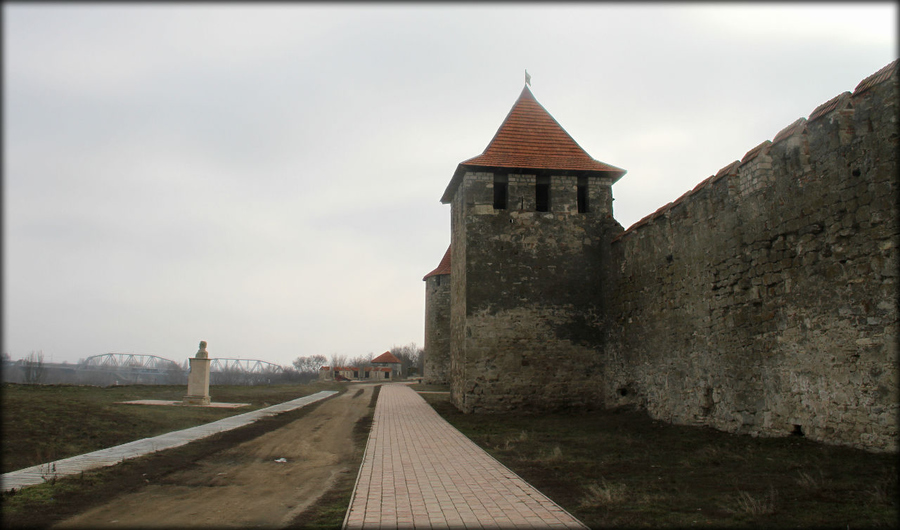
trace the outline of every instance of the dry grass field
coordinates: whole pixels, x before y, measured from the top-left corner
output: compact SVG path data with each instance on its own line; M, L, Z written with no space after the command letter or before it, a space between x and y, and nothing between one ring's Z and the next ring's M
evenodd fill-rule
M727 434L707 428L664 424L636 411L618 410L576 414L474 416L461 414L449 403L447 394L431 393L422 395L446 419L483 448L592 528L772 527L791 528L895 528L898 522L897 455L878 454L815 443L801 437L757 438ZM31 387L3 386L3 469L21 467L217 419L249 409L185 409L115 405L116 401L132 399L179 399L184 387ZM97 504L97 500L139 490L148 481L158 481L196 465L196 461L281 428L307 415L315 406L269 418L236 430L79 477L64 479L3 495L3 527L44 526ZM300 528L340 528L356 475L347 473L293 524ZM224 387L211 391L216 401L250 402L257 408L321 390L326 387L318 386ZM352 434L358 450L350 465L358 467L372 415L357 424ZM418 390L443 390L447 388L414 386Z
M230 456L239 447L250 449L255 445L276 443L275 431L291 436L291 429L309 432L317 429L305 427L311 419L323 417L318 410L326 403L333 408L331 399L276 416L264 418L249 425L208 437L177 448L126 461L116 466L94 470L77 476L49 480L43 484L3 493L2 528L47 527L92 510L102 512L106 503L124 501L150 489L176 485L178 496L173 502L180 501L186 488L177 485L181 477L202 477L202 471L215 461L224 459L239 467L247 465ZM362 403L370 412L357 422L347 426L353 434L346 436L356 448L338 463L349 470L345 473L338 473L331 488L318 488L324 493L317 502L294 517L290 525L308 528L337 528L341 524L353 485L367 435L374 402ZM349 395L347 385L316 384L307 386L287 385L283 386L216 388L211 392L218 402L222 395L254 403L254 408L289 400L325 389L337 389L343 395L354 399L361 390ZM91 387L61 388L43 388L44 395L64 395L78 411L91 401L101 408L120 398L129 389ZM166 414L153 416L157 429L172 430L186 421L177 411L184 410L176 407L125 406L115 411L120 415L119 421L132 425L139 423L148 409L168 411L172 420L166 429ZM130 390L158 399L168 399L165 387L144 387ZM18 385L4 389L4 404L15 401L12 396L20 391L34 395L36 388L23 389ZM145 431L132 428L110 444L123 443ZM36 436L36 441L46 440L49 447L55 427ZM60 411L58 424L75 428ZM297 443L323 437L324 427L313 437L306 437ZM20 441L12 440L4 430L4 447L9 440L23 446ZM54 407L63 412L65 404L60 402ZM224 414L235 414L249 409L242 408ZM291 488L285 488L286 499L291 497ZM303 476L295 467L291 474ZM39 429L32 428L28 433L34 435ZM39 448L44 453L51 451L47 447ZM184 387L175 390L183 393Z
M75 385L25 385L4 383L0 389L0 403L2 407L2 472L7 472L201 424L283 402L327 389L342 388L332 383L316 383L308 385L230 386L211 386L211 396L215 402L250 403L249 407L231 409L217 408L124 405L118 402L145 399L181 401L185 393L186 386L138 385L103 387Z
M800 437L762 438L730 434L703 427L672 425L652 420L639 411L619 410L572 414L474 416L461 414L449 402L449 394L422 394L442 416L488 452L592 528L613 527L680 527L896 528L898 524L897 455L875 454L853 449L819 444Z

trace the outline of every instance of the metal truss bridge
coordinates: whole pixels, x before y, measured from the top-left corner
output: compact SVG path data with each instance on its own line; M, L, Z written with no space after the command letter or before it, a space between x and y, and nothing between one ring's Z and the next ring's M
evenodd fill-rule
M284 370L282 366L259 360L220 358L211 358L210 372L221 372L236 371L249 374L269 374L282 373Z
M136 383L177 384L186 380L187 362L182 365L174 361L154 355L127 353L106 353L85 358L78 366L78 371L93 371L107 373L109 377L118 381ZM264 361L251 359L211 358L210 371L214 381L224 383L259 382L265 377L283 373L284 367Z
M150 372L157 373L161 371L166 371L174 369L180 369L180 365L174 361L153 355L122 353L107 353L86 358L81 365L85 369L101 369L113 371L128 370L126 371Z
M98 375L92 376L92 380L101 377L106 384L118 383L169 384L178 384L185 378L184 371L180 365L174 361L153 355L126 353L109 353L87 357L78 366L77 370L82 373L93 372Z

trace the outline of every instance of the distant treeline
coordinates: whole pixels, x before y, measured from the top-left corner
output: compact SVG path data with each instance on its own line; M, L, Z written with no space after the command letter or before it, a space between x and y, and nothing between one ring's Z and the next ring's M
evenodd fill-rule
M99 386L106 386L132 384L165 385L187 384L188 371L174 363L163 369L157 370L142 368L120 367L113 368L93 367L78 364L37 362L24 360L17 361L3 360L2 365L2 381L11 383L36 384L75 384ZM301 383L307 383L315 380L318 374L308 374L299 372L293 368L285 367L283 371L275 372L249 373L234 368L210 374L210 383L216 385L247 385Z

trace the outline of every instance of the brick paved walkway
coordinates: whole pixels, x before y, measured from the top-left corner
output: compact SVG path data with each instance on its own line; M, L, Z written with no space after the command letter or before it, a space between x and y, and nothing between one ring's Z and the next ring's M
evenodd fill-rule
M390 384L381 388L364 458L344 524L346 529L389 528L586 528L583 524L493 458L441 418L419 395L406 385Z

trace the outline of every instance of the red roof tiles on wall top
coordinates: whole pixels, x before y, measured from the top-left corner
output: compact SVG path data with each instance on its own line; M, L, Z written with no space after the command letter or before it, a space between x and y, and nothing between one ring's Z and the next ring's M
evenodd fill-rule
M477 167L490 168L505 168L518 171L547 171L574 172L608 176L615 182L625 174L625 170L596 160L589 156L534 97L529 88L525 86L518 99L483 153L460 163L441 200L445 203L450 202L460 183L464 169Z
M450 254L451 250L448 245L448 248L438 266L438 267L423 277L423 281L428 279L430 277L440 275L447 275L451 274L451 267Z
M389 351L387 351L375 358L370 362L374 363L401 363L401 361Z
M745 154L740 163L743 165L747 163L755 158L767 147L772 143L768 140L766 140L749 151Z
M805 126L808 121L804 118L800 118L783 129L774 137L772 144L775 144L805 130Z
M714 176L710 176L694 188L682 194L679 198L662 206L652 213L639 220L624 231L612 238L611 242L617 242L627 235L631 233L636 229L647 224L670 211L684 202L689 197L705 187L714 180Z
M859 95L870 88L885 81L891 77L896 73L898 65L898 60L893 61L875 73L866 78L858 84L854 91L853 96Z
M715 181L722 177L726 175L732 175L736 174L737 170L741 163L740 161L735 161L730 164L720 169L715 175L713 181Z
M702 181L697 185L691 191L692 194L697 192L705 187L712 182L715 177L715 175L711 175Z
M611 242L618 242L626 236L635 233L637 229L648 224L665 211L678 205L689 196L729 175L736 175L739 167L759 154L763 147L767 144L775 144L796 134L803 133L807 124L835 110L840 110L852 105L850 98L855 96L893 77L900 66L900 58L889 64L860 82L853 93L845 92L818 106L807 119L800 118L778 133L772 142L766 141L747 152L741 161L735 161L719 170L716 174L699 183L694 189L643 218L613 238Z
M671 207L673 204L673 202L669 202L656 210L652 215L651 213L651 219L654 219L662 215L668 211Z
M843 92L843 93L818 106L810 115L807 121L810 123L834 110L844 108L849 104L850 92Z

